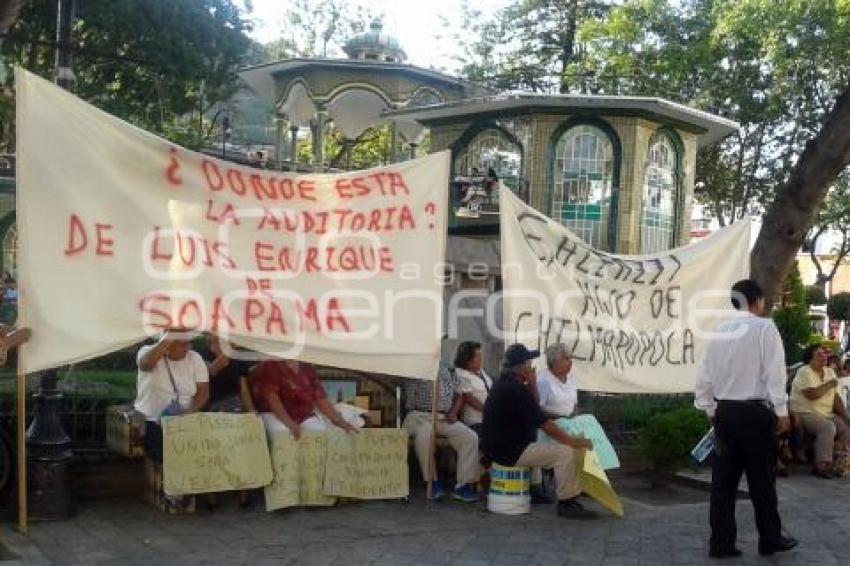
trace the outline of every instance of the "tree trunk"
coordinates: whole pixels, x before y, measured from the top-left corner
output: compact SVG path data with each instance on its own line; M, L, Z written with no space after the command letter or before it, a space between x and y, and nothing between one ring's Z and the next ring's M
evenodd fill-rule
M817 135L807 143L803 152L791 172L787 182L778 188L775 199L770 206L763 220L761 231L751 255L751 277L760 283L770 304L777 295L783 281L815 218L825 194L838 175L850 164L850 86L837 99L834 106Z

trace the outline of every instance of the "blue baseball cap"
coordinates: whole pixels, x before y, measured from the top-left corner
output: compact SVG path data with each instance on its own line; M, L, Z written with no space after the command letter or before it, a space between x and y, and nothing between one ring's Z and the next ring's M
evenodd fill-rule
M540 350L530 350L522 344L516 343L508 347L505 353L504 360L504 366L508 367L520 365L530 360L537 359L540 355Z

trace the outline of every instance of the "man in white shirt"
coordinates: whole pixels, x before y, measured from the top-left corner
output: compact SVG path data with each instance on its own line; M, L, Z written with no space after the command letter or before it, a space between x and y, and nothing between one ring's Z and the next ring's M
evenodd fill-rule
M545 352L547 368L538 372L536 390L539 405L547 418L557 422L558 418L567 418L573 415L577 402L577 387L576 382L570 374L572 367L572 361L570 353L565 344L556 343L548 346ZM540 468L534 467L531 472L531 491L532 503L537 504L549 503L551 500L543 484L543 475Z
M760 286L754 280L741 280L732 287L732 303L741 315L719 325L699 368L695 394L695 407L706 412L714 427L716 441L713 465L710 510L711 537L709 555L714 558L737 557L742 553L735 547L736 539L735 509L736 495L742 473L746 471L750 496L754 507L759 538L759 554L768 555L789 550L797 545L798 540L782 535L776 495L776 466L779 447L778 434L786 432L790 427L788 416L784 351L779 333L771 319L765 317L765 299Z
M549 346L545 351L547 365L547 369L540 371L538 375L537 385L540 405L547 417L555 419L562 417L571 417L576 407L578 393L576 381L571 374L572 360L566 345L558 343Z

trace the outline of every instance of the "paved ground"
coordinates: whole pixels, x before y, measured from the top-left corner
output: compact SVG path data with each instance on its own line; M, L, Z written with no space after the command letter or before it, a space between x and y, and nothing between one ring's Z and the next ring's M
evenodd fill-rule
M352 504L333 509L291 510L270 514L260 511L244 511L228 505L216 512L182 517L167 517L144 505L125 502L88 504L70 521L33 524L27 539L6 528L1 541L27 564L119 564L123 566L173 564L251 564L430 565L445 564L518 566L569 564L618 566L707 564L707 503L695 503L660 507L625 498L626 517L621 520L608 516L587 524L556 519L553 506L536 507L530 516L510 517L488 514L482 507L451 502L427 505L417 493L411 503L387 502ZM797 551L769 559L758 557L750 502L739 502L739 545L746 555L740 560L723 562L731 564L779 564L838 565L850 562L850 480L823 481L801 473L780 482L781 510L787 530L803 542Z

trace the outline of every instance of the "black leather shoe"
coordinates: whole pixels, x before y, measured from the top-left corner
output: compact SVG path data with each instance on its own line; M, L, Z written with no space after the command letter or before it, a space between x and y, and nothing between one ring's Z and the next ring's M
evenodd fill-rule
M578 501L576 497L572 499L559 501L557 508L557 515L563 518L583 520L588 520L597 519L598 515L594 512L584 508Z
M531 504L535 505L544 504L549 504L553 503L553 498L549 496L541 486L533 485L530 489L530 498Z
M717 559L730 558L739 557L743 554L739 549L735 548L723 550L716 551L712 549L709 553L709 557Z
M771 555L779 552L783 552L791 550L799 544L798 540L792 537L781 536L778 542L770 544L765 544L759 543L759 553L762 555Z

